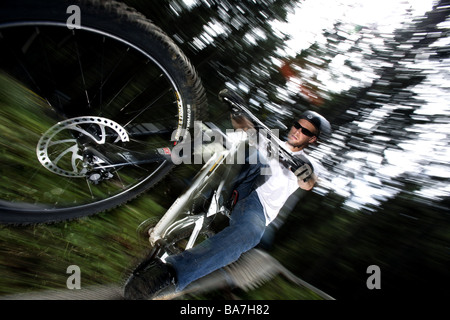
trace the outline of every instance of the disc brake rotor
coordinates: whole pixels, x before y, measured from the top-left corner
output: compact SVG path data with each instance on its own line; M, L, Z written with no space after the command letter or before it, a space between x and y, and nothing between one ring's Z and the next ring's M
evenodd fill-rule
M111 139L113 143L122 142L129 142L129 137L127 132L121 125L107 118L90 116L88 117L79 117L73 118L59 122L46 131L39 141L36 148L37 158L44 167L55 174L68 177L85 177L88 170L77 136L99 145L104 144Z

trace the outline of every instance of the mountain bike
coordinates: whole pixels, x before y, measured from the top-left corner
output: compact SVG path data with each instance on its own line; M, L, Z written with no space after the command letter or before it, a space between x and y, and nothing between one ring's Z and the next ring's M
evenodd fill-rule
M116 207L134 198L151 187L165 176L173 166L170 156L170 148L183 140L196 119L204 119L207 112L207 103L200 79L187 58L173 41L158 27L135 10L115 1L15 0L0 3L0 210L0 222L10 224L28 224L67 220L89 215Z
M253 123L254 128L247 130L231 130L225 134L212 123L199 123L199 127L196 131L207 137L201 141L213 141L203 145L201 152L206 152L209 157L186 190L172 205L156 224L152 224L153 218L144 221L138 229L141 236L148 237L151 249L148 255L133 271L126 282L125 289L140 281L138 277L139 273L156 259L164 260L169 256L187 250L223 229L227 224L233 208L239 199L239 195L234 188L242 165L252 165L251 154L257 155L248 149L255 148L264 140L269 158L256 156L253 161L260 161L264 164L272 158L295 171L297 176L307 179L313 172L313 167L310 161L305 157L293 156L278 137L277 131L270 129L251 112L236 95L224 90L219 93L219 97L229 108L232 114L247 118ZM164 295L172 291L172 286L160 293ZM261 172L262 179L265 173Z
M22 224L56 221L75 218L103 211L119 205L137 196L163 178L174 165L171 149L185 141L196 119L204 119L207 111L207 103L200 79L187 58L173 41L159 28L141 14L122 3L111 1L18 0L1 2L0 7L0 80L2 84L0 94L0 169L2 180L0 187L0 222ZM188 246L192 246L196 236L202 229L200 221L206 222L224 207L219 202L231 176L231 166L224 166L225 159L235 157L243 142L239 134L225 135L210 122L200 131L218 134L223 139L221 144L215 143L213 154L199 173L189 191L175 203L154 229L150 237L152 245L185 226L197 225ZM271 131L240 102L230 95L222 94L221 98L229 107L243 113L260 128L266 130L285 161L290 155ZM200 220L191 215L176 225L172 223L187 204L200 204L200 193L209 203L209 213ZM69 22L74 8L78 10L82 23L75 25ZM210 177L217 176L217 171L223 175L218 186L214 186ZM215 189L214 202L202 189Z
M212 123L195 122L206 118L207 106L205 91L197 73L179 47L158 27L135 10L115 1L73 0L16 0L0 2L0 168L0 223L13 224L45 223L78 218L107 210L129 201L150 188L167 174L175 164L172 150L190 143L188 133L198 125L202 136L214 136L213 142L203 145L201 152L207 152L210 156L189 187L173 204L156 225L149 225L147 220L141 226L148 234L152 252L133 272L138 271L157 257L161 259L190 248L220 230L227 222L237 198L231 185L239 167L233 160L249 146L249 132L239 131L225 134ZM232 112L247 116L270 142L270 151L288 166L302 169L307 176L312 172L312 165L305 159L293 159L276 136L240 102L223 93L219 96ZM77 13L82 22L77 23Z

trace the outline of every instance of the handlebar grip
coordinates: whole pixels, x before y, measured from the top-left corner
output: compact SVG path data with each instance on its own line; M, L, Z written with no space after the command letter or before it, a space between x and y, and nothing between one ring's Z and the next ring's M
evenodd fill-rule
M292 157L287 161L289 162L291 167L291 171L300 179L306 182L311 176L314 172L314 168L309 160L305 157L301 155L297 155L297 156Z
M222 90L218 93L218 97L220 101L225 102L224 99L227 95L228 91L228 89L224 89Z
M219 92L218 96L220 101L227 103L229 105L230 109L235 108L239 108L239 106L243 106L246 104L245 103L242 97L241 97L235 93L227 89L224 89Z

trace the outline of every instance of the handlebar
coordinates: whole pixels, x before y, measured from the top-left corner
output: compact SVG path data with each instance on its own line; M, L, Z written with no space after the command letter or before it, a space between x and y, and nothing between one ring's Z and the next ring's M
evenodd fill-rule
M285 147L283 142L263 123L249 110L244 106L244 101L238 96L233 93L229 93L228 89L224 89L219 92L219 99L229 105L231 111L240 115L244 115L260 128L264 130L270 138L269 143L273 142L279 153L280 159L282 163L291 168L298 168L306 164L309 171L308 174L309 175L313 173L313 167L310 161L306 158L302 156L293 156L289 150Z

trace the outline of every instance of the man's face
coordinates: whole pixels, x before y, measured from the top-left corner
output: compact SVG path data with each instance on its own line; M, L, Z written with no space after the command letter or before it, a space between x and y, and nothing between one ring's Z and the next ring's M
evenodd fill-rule
M302 149L306 147L310 144L316 141L317 137L316 138L317 131L315 127L308 121L304 119L301 119L297 121L301 126L292 126L290 131L288 135L287 143L293 147Z

